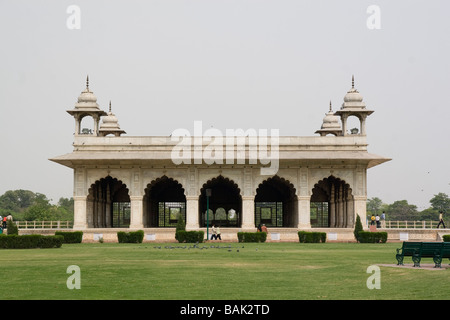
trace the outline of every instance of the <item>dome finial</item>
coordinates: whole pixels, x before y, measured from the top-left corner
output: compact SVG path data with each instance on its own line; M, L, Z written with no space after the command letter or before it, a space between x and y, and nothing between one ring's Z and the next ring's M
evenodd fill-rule
M109 112L111 112L111 101L110 99L109 106Z
M352 75L352 89L354 89L354 75Z
M325 114L325 117L323 118L323 122L320 130L317 130L316 133L318 133L322 136L327 136L325 135L331 134L337 136L341 135L342 130L341 126L339 122L339 117L334 114L333 115L332 107L332 103L330 99L329 110L329 112Z
M86 89L89 93L89 77L87 74L86 83Z

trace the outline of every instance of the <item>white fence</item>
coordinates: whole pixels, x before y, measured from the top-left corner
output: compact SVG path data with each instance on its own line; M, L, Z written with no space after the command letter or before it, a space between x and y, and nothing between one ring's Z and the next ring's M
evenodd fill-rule
M432 220L426 221L393 221L388 220L384 221L380 221L381 225L381 228L401 228L408 229L406 228L413 229L436 229L438 224L439 224L439 221L430 221ZM443 228L442 224L439 228Z
M14 221L19 229L69 229L73 227L73 221Z
M14 221L19 229L71 229L73 226L73 221ZM387 220L385 221L381 221L381 228L387 228L422 229L433 229L437 228L439 221L393 221ZM450 225L446 225L446 227L450 227ZM444 228L441 225L440 228Z

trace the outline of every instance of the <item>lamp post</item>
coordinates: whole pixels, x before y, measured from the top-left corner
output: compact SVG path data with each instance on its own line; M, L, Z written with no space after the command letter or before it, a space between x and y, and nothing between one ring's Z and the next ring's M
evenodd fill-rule
M209 189L206 189L207 206L207 210L206 214L207 218L207 239L205 240L209 240L209 198L211 195L212 190L208 188Z

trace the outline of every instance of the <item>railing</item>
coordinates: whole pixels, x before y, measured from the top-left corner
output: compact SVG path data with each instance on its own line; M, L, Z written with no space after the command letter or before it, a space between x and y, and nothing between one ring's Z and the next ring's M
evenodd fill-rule
M19 229L69 229L73 227L73 221L14 221Z
M439 224L439 221L430 221L432 220L426 221L393 221L388 220L384 221L380 221L381 227L382 228L399 228L426 229L436 229L438 224ZM442 224L439 228L443 228ZM445 227L448 227L447 223Z
M14 221L19 229L71 229L73 226L73 221ZM381 228L396 228L429 229L436 229L439 221L395 221L388 220L384 221L380 221ZM450 227L450 222L445 222L447 228ZM440 228L444 228L441 225Z

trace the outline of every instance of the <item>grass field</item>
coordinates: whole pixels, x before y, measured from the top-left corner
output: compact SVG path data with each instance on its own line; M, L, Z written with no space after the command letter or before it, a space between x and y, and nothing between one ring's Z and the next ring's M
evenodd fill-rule
M374 244L342 243L305 244L295 243L262 243L258 244L220 243L199 244L200 248L181 248L181 244L164 244L147 243L139 244L85 243L81 244L65 244L59 249L0 250L0 262L2 273L0 300L103 299L196 300L262 300L345 299L450 299L450 270L410 269L380 266L380 289L368 289L366 283L371 274L366 272L369 266L379 264L395 264L395 249L402 246L398 243ZM77 265L80 269L81 288L69 290L66 284L69 275L66 268L71 265ZM432 259L423 259L422 263L432 263ZM232 248L210 248L214 245ZM411 263L410 257L405 259L406 265ZM442 264L449 265L447 258Z

